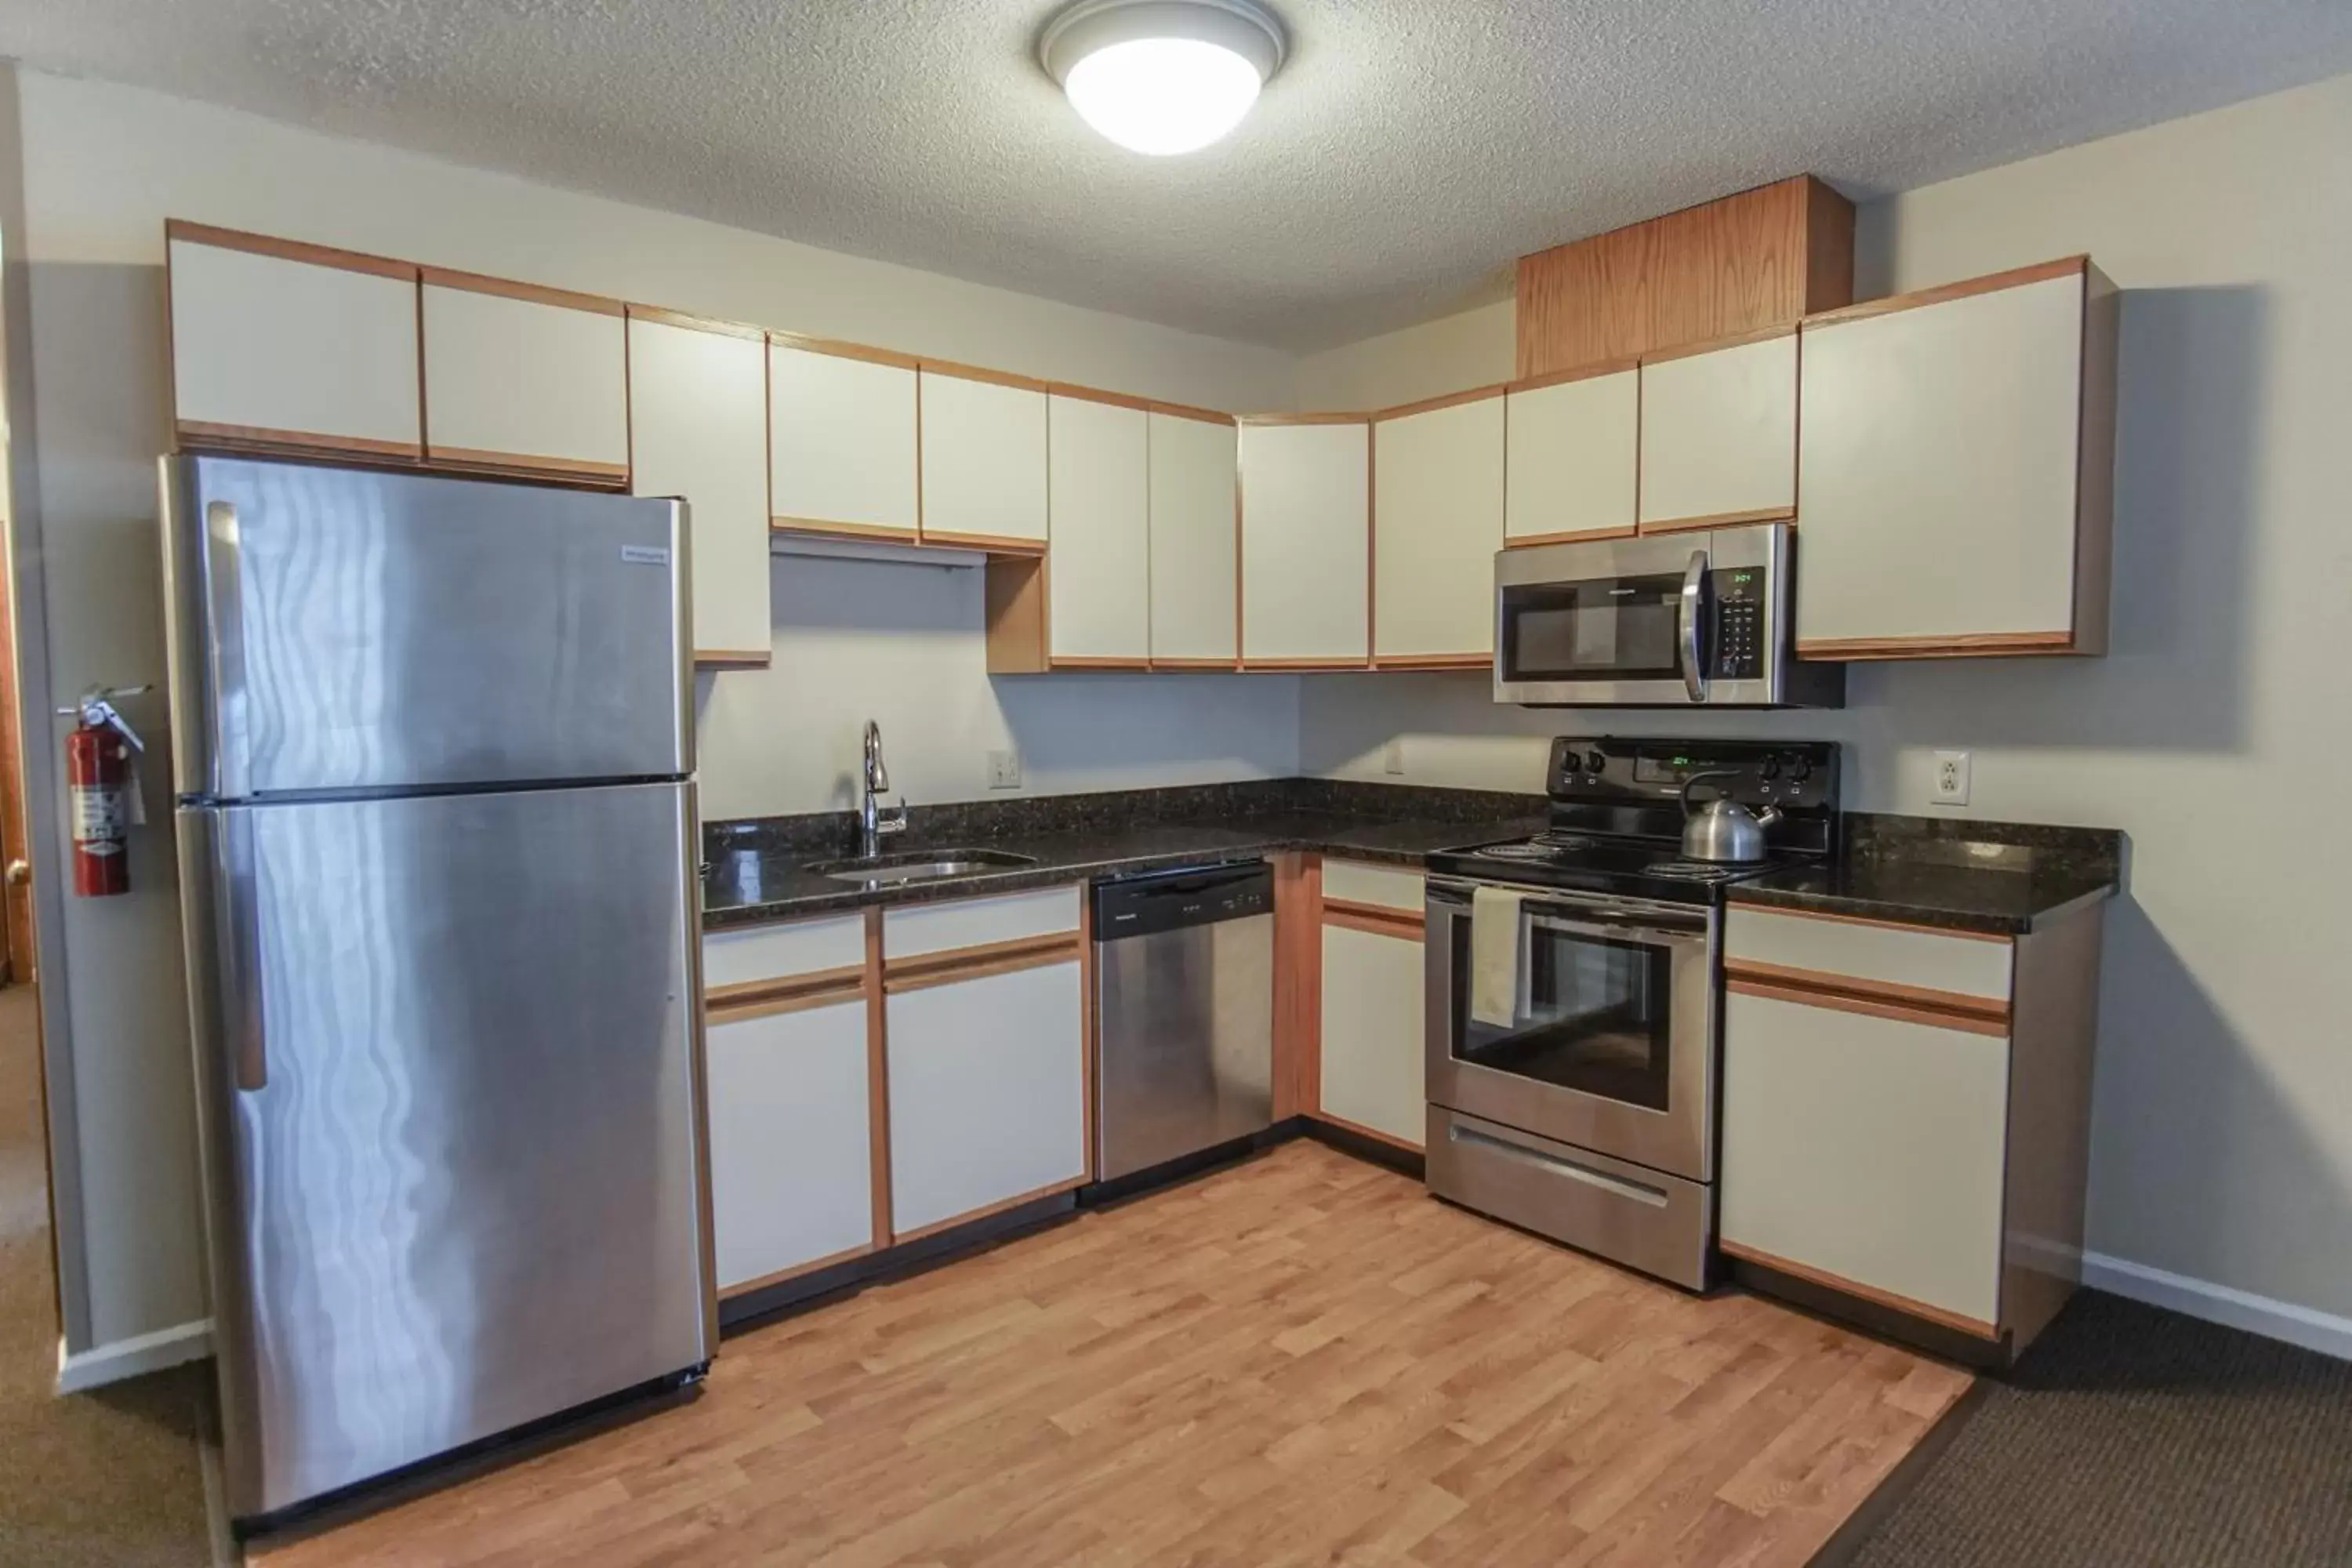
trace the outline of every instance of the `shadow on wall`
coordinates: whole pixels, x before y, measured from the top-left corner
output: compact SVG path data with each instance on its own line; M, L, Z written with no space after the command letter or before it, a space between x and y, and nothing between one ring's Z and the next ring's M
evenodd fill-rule
M2252 522L2266 412L2262 402L2270 305L2261 286L2135 289L2123 294L2110 652L2102 659L1958 660L1854 668L1850 678L1853 708L1902 710L1885 717L1901 729L1911 715L1931 716L1946 743L1958 737L1977 744L2234 752L2242 742L2252 686Z
M2352 1205L2337 1162L2313 1134L2313 1108L2294 1105L2138 901L2126 893L2107 909L2095 1077L2086 1244L2091 1250L2200 1278L2263 1281L2264 1291L2322 1311L2352 1318L2352 1283L2341 1265L2352 1253ZM2161 1096L2135 1091L2139 1086L2175 1086Z

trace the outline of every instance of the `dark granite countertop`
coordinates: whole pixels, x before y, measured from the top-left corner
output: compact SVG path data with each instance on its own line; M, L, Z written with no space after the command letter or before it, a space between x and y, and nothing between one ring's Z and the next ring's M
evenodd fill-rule
M2121 885L2124 836L2112 830L1993 823L1976 820L1849 814L1843 854L1826 866L1789 868L1730 887L1731 903L1814 910L1930 926L2021 934L2084 901L2112 896Z
M855 829L846 814L708 825L705 837L704 927L717 929L871 907L1010 892L1105 876L1305 849L1419 868L1432 851L1524 835L1541 826L1541 797L1285 779L1260 785L1214 786L916 808L908 831L885 841L889 855L933 847L978 847L1032 858L1035 863L884 888L836 881L804 869L812 862L845 857Z

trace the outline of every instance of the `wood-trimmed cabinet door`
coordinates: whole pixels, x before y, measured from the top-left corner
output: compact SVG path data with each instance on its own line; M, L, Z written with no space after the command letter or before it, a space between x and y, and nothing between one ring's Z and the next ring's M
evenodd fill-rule
M1640 368L1639 525L1643 532L1710 528L1796 517L1799 338L1791 329L1756 340L1693 353L1677 352L1644 359Z
M1801 568L1797 577L1796 633L1801 654L1833 658L2104 652L2106 637L2114 386L2114 289L2094 268L2080 260L2027 271L2028 280L1909 304L1888 300L1805 326L1801 454L1804 504Z
M620 302L425 268L422 290L425 458L436 468L624 487L628 479L629 449L626 323Z
M769 355L770 403L771 522L773 528L908 542L917 537L920 511L917 373L913 361L830 352L771 338Z
M175 221L166 227L175 437L181 447L351 455L376 459L421 458L424 435L418 363L418 268L412 265L279 242Z
M1084 1005L1078 958L887 993L887 1031L892 1228L899 1240L1081 1184L1087 1172Z
M1629 367L1530 387L1513 387L1507 395L1507 463L1504 543L1513 546L1633 536L1637 528L1640 396L1639 371Z
M1265 668L1363 668L1370 652L1370 426L1368 419L1341 422L1244 423L1239 435L1242 506L1242 653L1244 666Z
M1170 668L1231 666L1238 659L1238 432L1234 423L1154 410L1149 415L1150 650L1153 663Z
M1322 931L1319 1110L1327 1116L1417 1150L1424 1144L1426 1116L1423 1004L1423 952L1421 940L1331 923L1327 920Z
M713 1219L718 1285L722 1293L741 1291L821 1262L867 1250L874 1238L866 998L860 993L825 1005L766 1013L715 1014L706 1026L706 1046Z
M2005 1035L1745 993L1736 988L1726 997L1721 1190L1721 1238L1727 1252L1797 1267L1990 1339L2000 1320L2010 1041Z
M1048 534L1048 396L1042 384L1012 384L1011 380L985 379L925 365L919 370L922 535L926 542L982 549L1045 547Z
M689 504L694 652L698 663L757 666L769 662L772 640L770 596L766 374L764 335L633 315L628 321L632 490L639 496L683 496Z
M1373 649L1375 665L1475 665L1492 660L1495 610L1494 557L1504 542L1506 399L1497 394L1375 421L1373 429Z
M1047 603L1049 658L1055 665L1108 664L1141 668L1151 654L1149 415L1141 409L1055 393L1048 397L1050 544Z

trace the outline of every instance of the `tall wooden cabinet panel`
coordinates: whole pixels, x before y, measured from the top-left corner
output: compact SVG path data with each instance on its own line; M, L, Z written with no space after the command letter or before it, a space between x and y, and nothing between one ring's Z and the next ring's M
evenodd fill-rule
M1857 308L1805 325L1801 457L1804 499L1802 569L1796 581L1799 651L1837 658L2104 652L2106 636L2114 385L2114 289L2094 268L2080 259Z
M1493 650L1494 555L1503 543L1505 475L1505 398L1497 392L1439 407L1382 417L1373 425L1373 651L1376 664L1474 665L1490 661Z
M1076 1184L1087 1173L1084 1018L1079 963L1075 959L906 990L892 989L886 999L892 1220L898 1239L1022 1199Z
M613 301L425 268L422 295L426 458L437 467L618 484L627 479L629 453L626 331L623 306Z
M912 541L919 526L918 381L913 360L875 353L839 353L771 338L769 355L771 508L773 526Z
M921 407L920 450L924 537L928 542L990 547L1010 542L1044 548L1048 533L1047 394L1036 384L1013 384L937 370L926 363L919 373Z
M2010 1041L2000 1034L1747 994L1735 987L1726 1000L1720 1233L1727 1250L1757 1255L1853 1285L1989 1339L2000 1321L2003 1180Z
M1056 664L1107 663L1141 667L1150 656L1150 585L1149 416L1144 410L1058 394L1049 396L1050 574L1047 596L1050 658Z
M861 994L825 1006L714 1016L708 1025L706 1052L717 1277L721 1291L737 1290L869 1246L874 1237L866 1001Z
M767 664L772 644L769 567L766 350L763 333L633 315L629 321L630 459L633 492L641 496L683 496L689 504L694 643L698 663Z
M1645 358L1640 368L1639 521L1644 532L1783 519L1796 516L1799 342L1794 330L1724 347Z
M1529 545L1629 536L1636 532L1640 399L1640 373L1631 366L1535 386L1511 388L1507 396L1506 545Z
M1156 411L1149 414L1150 576L1150 652L1154 662L1169 668L1229 666L1238 658L1237 428L1234 423Z
M1267 668L1363 667L1370 658L1370 423L1364 419L1341 422L1247 423L1241 429L1242 521L1242 649L1244 665Z
M1323 928L1319 1108L1327 1115L1416 1149L1425 1139L1425 1068L1423 1048L1423 957L1420 940L1327 922Z
M418 361L418 268L411 265L174 221L166 226L175 435L182 445L334 451L372 458L417 458L422 454L423 430Z

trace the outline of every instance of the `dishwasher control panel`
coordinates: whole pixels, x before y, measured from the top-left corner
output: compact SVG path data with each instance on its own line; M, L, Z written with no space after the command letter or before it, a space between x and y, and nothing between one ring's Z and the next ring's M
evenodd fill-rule
M1205 867L1189 867L1098 882L1094 889L1094 940L1104 942L1273 913L1274 905L1273 875L1265 862L1259 860Z

